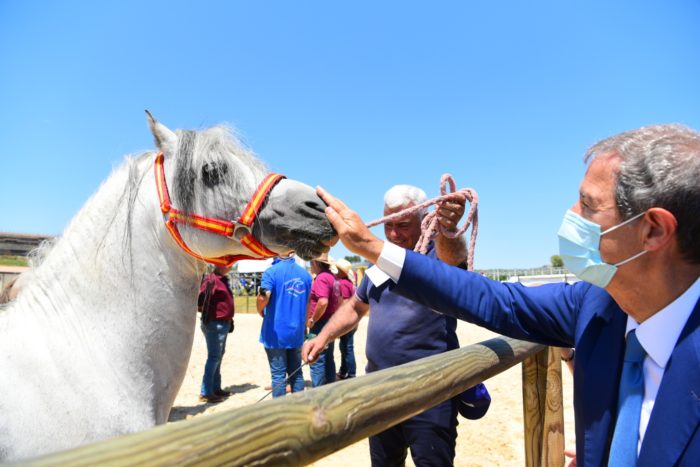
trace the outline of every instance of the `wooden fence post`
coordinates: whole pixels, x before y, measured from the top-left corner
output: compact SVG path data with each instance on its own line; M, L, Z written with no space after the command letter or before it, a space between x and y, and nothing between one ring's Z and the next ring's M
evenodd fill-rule
M524 430L526 466L531 467L558 467L564 465L564 431L561 362L559 348L549 347L523 361L523 394Z

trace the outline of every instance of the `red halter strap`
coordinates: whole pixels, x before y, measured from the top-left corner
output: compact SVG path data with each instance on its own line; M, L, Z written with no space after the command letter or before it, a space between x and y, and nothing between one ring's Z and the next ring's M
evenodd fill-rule
M229 267L239 260L244 259L261 259L280 256L266 247L252 235L252 225L263 203L266 199L270 191L285 176L278 174L270 174L265 177L251 198L237 222L185 213L171 206L164 170L164 156L162 152L155 157L155 176L161 211L165 217L165 225L175 241L185 252L194 257L215 265ZM232 238L240 237L239 242L250 250L255 256L243 255L229 255L218 257L205 257L193 251L189 248L179 232L178 223L190 225L198 229ZM234 236L239 229L244 229L246 234Z

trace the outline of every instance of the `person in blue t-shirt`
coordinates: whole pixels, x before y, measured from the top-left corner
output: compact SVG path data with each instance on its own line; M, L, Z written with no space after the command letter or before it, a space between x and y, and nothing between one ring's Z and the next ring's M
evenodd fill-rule
M260 336L260 341L266 350L271 372L273 398L285 395L286 386L285 381L288 376L292 392L304 391L303 373L298 370L301 365L301 349L306 329L306 312L310 294L312 278L310 274L291 258L275 258L272 266L265 271L262 276L260 290L256 303L257 311L263 318Z
M455 318L437 313L428 307L411 301L392 292L393 284L386 282L374 285L369 269L353 297L342 305L316 338L308 341L304 346L302 356L306 361L313 362L328 342L352 330L370 308L366 347L367 372L374 372L458 348ZM459 408L459 398L451 399L369 438L372 467L403 465L409 448L415 465L453 465L457 433L457 415ZM388 241L404 248L413 249L420 239L422 218L427 214L425 210L385 223L385 234ZM384 199L384 216L390 215L421 203L427 198L422 189L408 185L397 185L386 192ZM440 235L430 244L427 254L452 265L460 265L466 261L467 250L463 235L453 239ZM457 202L445 202L440 209L443 228L455 231L465 209L466 197ZM475 397L474 392L481 389L480 400L470 399L470 403L480 404L476 412L464 416L477 418L483 415L488 405L486 388L480 385L466 392L466 396Z

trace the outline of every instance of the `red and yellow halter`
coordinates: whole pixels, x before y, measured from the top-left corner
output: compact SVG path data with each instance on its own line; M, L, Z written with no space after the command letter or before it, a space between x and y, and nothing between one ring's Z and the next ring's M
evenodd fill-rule
M155 157L155 177L161 210L164 214L166 227L175 241L185 252L194 257L215 265L229 267L237 261L244 259L261 259L279 256L279 254L270 250L252 235L252 225L263 203L266 199L270 191L285 176L278 174L270 174L265 177L258 187L237 221L232 221L202 216L195 214L189 214L172 207L168 191L164 170L164 156L162 152ZM205 257L195 252L189 248L179 232L177 224L186 224L201 230L235 239L250 250L253 255L229 255L218 257ZM246 230L244 235L235 234L241 229Z

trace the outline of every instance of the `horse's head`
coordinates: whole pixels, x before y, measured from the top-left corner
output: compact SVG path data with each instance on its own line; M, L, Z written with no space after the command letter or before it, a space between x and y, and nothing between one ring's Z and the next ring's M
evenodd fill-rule
M214 127L201 131L179 130L173 132L149 115L149 123L159 151L163 154L164 180L171 197L172 207L183 213L180 218L195 215L207 219L228 222L228 236L211 233L186 222L176 224L187 248L206 258L226 257L232 255L251 255L251 249L245 246L250 238L256 239L275 254L285 255L292 251L304 259L311 259L328 250L334 239L335 233L324 213L325 204L310 186L293 180L283 179L273 184L267 196L263 195L260 209L250 227L242 226L237 222L270 170L238 141L228 128Z

